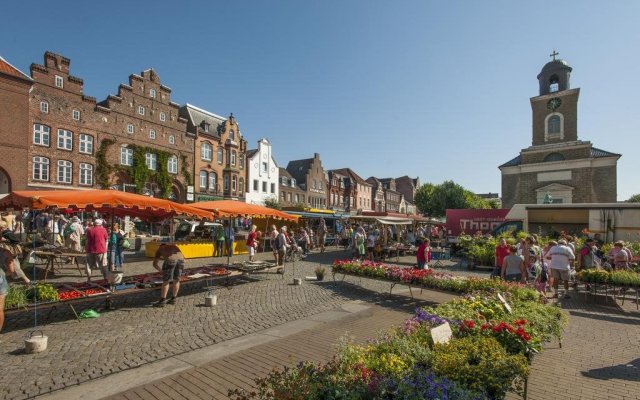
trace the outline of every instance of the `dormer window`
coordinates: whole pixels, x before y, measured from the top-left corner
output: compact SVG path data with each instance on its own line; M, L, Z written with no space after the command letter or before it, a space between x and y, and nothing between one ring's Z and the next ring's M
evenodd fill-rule
M293 177L291 180L291 187L295 187L296 185L296 181Z
M234 140L235 140L235 135L234 130L230 130L229 133L229 139Z
M204 132L209 132L210 124L207 122L205 121L204 120L202 124Z

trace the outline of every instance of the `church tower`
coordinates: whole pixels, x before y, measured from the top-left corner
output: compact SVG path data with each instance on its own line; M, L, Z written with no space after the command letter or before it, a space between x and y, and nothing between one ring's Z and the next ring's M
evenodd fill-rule
M502 196L503 206L508 208L517 203L532 204L542 203L546 197L557 203L579 203L616 202L616 187L617 161L621 155L594 148L589 141L578 140L577 125L577 110L580 88L571 89L570 78L573 68L565 61L555 57L559 54L555 51L551 54L552 60L544 65L537 77L540 95L530 98L532 113L532 146L522 150L518 156L499 167L502 174Z

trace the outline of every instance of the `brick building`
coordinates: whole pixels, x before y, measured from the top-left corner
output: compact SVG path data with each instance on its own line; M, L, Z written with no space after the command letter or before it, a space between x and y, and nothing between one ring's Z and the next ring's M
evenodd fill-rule
M336 211L346 211L350 202L347 194L347 188L350 184L348 177L334 170L329 170L327 173L327 208Z
M305 192L306 198L306 202L302 201L306 206L314 208L325 208L327 201L327 191L326 193L327 184L324 170L318 153L314 153L314 157L309 159L295 160L289 162L286 168L291 177L295 179L298 186Z
M338 173L348 177L348 183L345 194L348 198L346 211L353 213L372 210L372 185L359 176L359 175L349 168L343 168L332 170Z
M420 182L419 177L411 178L406 175L395 179L396 185L396 190L403 195L406 202L414 204L415 202L415 194L416 190L420 187Z
M27 190L28 173L27 169L30 137L29 118L29 92L32 85L31 78L0 57L0 151L2 155L0 162L0 194L8 193L14 190Z
M384 190L385 198L385 211L399 213L400 211L400 206L403 199L403 195L397 191L396 186L396 182L394 178L385 178L383 179L378 179L381 183Z
M243 137L233 114L226 119L203 109L187 104L181 108L181 114L187 121L187 131L196 138L195 149L195 174L196 178L195 193L195 200L200 201L220 199L238 199L244 201L245 193L247 189L246 179L246 160L247 142Z
M279 170L279 201L280 205L286 207L303 206L307 206L306 197L306 192L298 186L296 179L284 168L280 167Z
M31 133L29 142L28 185L32 188L80 189L85 188L110 188L184 201L186 197L186 188L192 179L193 151L194 140L186 133L186 121L178 116L178 105L170 101L171 90L160 83L158 75L151 69L129 76L129 84L120 84L117 95L110 95L100 103L83 93L83 80L70 74L70 59L47 51L44 55L44 64L32 64L30 68L34 84L29 98L30 106L29 124Z
M617 162L621 155L595 148L589 141L578 140L577 129L577 107L580 88L570 89L570 75L573 69L563 60L555 60L556 52L552 61L546 64L537 77L539 82L539 95L530 99L532 110L532 146L522 150L518 156L499 167L502 175L502 207L509 208L517 203L540 204L549 193L552 203L582 203L615 202L617 198Z
M110 169L109 187L120 190L132 191L156 197L163 197L182 202L186 200L187 186L192 185L193 179L193 161L194 137L186 131L187 121L179 116L179 105L171 101L171 89L161 83L158 74L152 69L147 69L139 75L133 74L129 76L129 84L119 84L117 95L110 95L96 107L97 114L101 114L100 145L104 149L107 164L117 167ZM135 170L142 170L147 173L137 182L133 179ZM103 167L98 156L98 172Z
M386 200L385 191L382 183L376 177L371 177L366 180L372 187L371 192L371 199L372 211L379 212L384 212L386 209Z

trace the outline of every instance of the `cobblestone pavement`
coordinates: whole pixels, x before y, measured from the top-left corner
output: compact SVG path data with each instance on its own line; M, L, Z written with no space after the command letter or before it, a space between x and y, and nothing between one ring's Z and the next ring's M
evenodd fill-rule
M205 282L193 283L183 286L178 304L159 309L148 306L158 298L158 290L114 297L115 311L104 311L100 318L78 322L67 305L41 308L38 314L39 328L43 329L49 340L48 351L34 355L23 354L23 340L34 324L34 312L8 312L4 331L0 336L0 362L4 373L0 375L0 399L28 398L163 359L302 318L335 308L349 301L357 299L373 302L380 298L379 292L388 291L390 285L369 280L364 287L348 285L335 285L330 282L306 282L301 286L292 286L293 270L288 264L284 277L273 273L257 274L234 279L230 288L216 288L219 306L212 308L203 307ZM313 270L320 264L327 266L336 258L344 258L347 254L341 251L330 251L323 254L312 254L303 262L296 262L296 276L301 277L314 275ZM150 261L128 264L125 271L127 275L153 271ZM102 311L104 299L97 299L75 303L78 312L90 308ZM188 266L199 266L212 260L188 260ZM268 258L269 254L259 254L260 258ZM412 263L413 259L407 256L406 263ZM55 279L70 279L63 275ZM244 257L234 257L235 262Z

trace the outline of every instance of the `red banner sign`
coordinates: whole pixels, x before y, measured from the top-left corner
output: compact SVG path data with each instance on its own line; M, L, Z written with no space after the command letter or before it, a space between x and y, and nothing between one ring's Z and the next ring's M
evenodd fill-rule
M446 209L446 222L447 236L458 236L463 233L472 235L478 232L484 234L488 233L497 226L504 222L509 209Z

